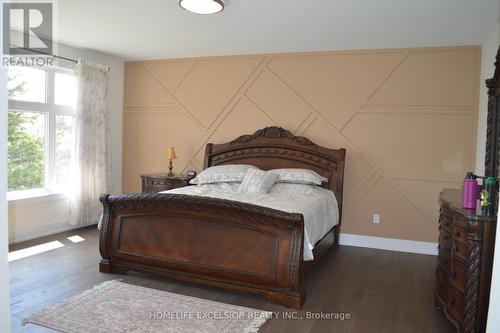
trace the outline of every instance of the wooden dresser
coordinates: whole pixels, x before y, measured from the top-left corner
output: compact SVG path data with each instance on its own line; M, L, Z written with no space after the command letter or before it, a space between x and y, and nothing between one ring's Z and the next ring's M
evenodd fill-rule
M440 195L439 244L439 251L436 270L436 286L434 291L435 303L437 307L456 328L458 332L484 332L486 324L492 268L496 223L496 217L482 215L480 210L471 210L462 208L462 191L454 189L444 189Z

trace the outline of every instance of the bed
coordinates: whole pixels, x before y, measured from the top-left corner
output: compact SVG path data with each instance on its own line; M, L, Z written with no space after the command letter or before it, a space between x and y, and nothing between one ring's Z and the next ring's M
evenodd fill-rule
M205 151L204 168L221 165L236 164L251 164L263 170L282 168L300 168L312 170L328 179L320 186L334 192L338 207L338 217L333 226L321 239L315 242L311 254L314 260L304 261L305 232L303 214L288 212L251 203L200 195L182 192L191 190L181 189L172 193L147 193L105 194L100 197L104 209L100 231L99 248L102 258L99 265L101 273L125 273L130 270L152 273L195 283L264 295L271 302L299 309L305 300L303 281L305 267L318 263L323 254L338 244L342 212L342 197L345 149L334 150L318 146L305 137L294 136L291 132L279 127L267 127L249 135L244 135L226 144L208 144Z

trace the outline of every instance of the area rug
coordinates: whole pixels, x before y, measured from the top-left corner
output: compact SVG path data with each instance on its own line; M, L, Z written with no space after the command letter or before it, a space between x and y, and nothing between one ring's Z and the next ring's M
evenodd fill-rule
M107 332L168 333L209 333L213 332L242 333L258 332L259 328L271 317L272 313L249 308L226 304L123 283L118 280L111 280L103 283L93 288L40 311L23 320L23 324L30 323L36 324L64 332L87 333Z

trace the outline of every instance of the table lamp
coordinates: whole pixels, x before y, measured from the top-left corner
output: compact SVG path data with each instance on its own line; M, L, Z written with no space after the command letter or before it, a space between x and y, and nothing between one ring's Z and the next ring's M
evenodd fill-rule
M169 160L169 172L166 176L173 177L174 175L173 171L172 173L173 167L172 160L177 158L174 147L169 147L167 151L167 157Z

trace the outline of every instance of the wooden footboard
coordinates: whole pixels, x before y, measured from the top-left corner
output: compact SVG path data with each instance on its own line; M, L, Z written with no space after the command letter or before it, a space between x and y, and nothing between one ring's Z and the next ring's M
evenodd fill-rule
M304 222L301 214L287 213L263 207L233 201L202 197L172 194L122 194L118 195L103 195L100 199L104 206L104 214L100 232L101 273L123 273L129 270L145 271L192 282L265 295L269 301L298 309L304 303L303 276L303 254Z

